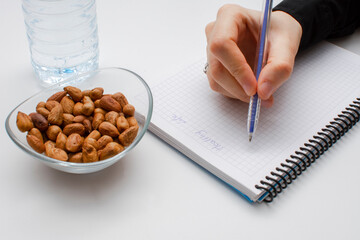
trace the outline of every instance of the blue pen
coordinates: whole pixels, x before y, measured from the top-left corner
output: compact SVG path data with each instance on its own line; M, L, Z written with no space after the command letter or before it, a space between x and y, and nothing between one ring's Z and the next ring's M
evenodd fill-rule
M255 65L254 72L256 76L256 81L258 81L259 76L264 64L264 58L265 48L267 40L267 34L270 23L270 17L272 9L272 0L266 0L263 8L262 21L260 33L260 39L257 50L257 58L255 61ZM254 135L257 125L259 117L261 101L258 97L257 92L255 95L251 96L249 105L247 125L248 131L249 141L251 141Z

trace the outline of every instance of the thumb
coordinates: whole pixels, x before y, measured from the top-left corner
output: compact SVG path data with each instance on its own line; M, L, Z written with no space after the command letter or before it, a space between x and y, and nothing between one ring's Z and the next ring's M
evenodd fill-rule
M290 76L293 70L296 52L292 52L290 47L286 47L287 45L280 41L270 46L269 53L268 62L262 70L259 77L258 84L258 94L261 99L266 100L270 98L273 94Z

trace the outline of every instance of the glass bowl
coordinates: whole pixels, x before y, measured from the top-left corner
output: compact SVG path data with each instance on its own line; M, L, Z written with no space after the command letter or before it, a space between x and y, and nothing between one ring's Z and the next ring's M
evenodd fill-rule
M20 104L11 111L6 120L6 131L13 142L21 149L32 157L53 168L62 171L70 173L83 174L99 171L110 166L118 161L131 151L140 141L147 130L152 115L153 107L153 100L151 90L145 81L137 74L129 70L122 68L103 68L95 71L76 76L47 88L32 96ZM96 87L102 87L104 90L104 94L120 92L124 94L130 104L134 106L136 111L135 116L139 125L139 129L136 137L133 142L118 154L110 158L96 162L86 163L81 163L65 162L48 157L44 154L39 154L30 147L26 140L27 132L22 132L17 128L16 121L18 111L28 114L36 111L36 106L40 101L45 101L52 95L57 92L62 91L65 86L74 86L80 88L81 90L92 89Z

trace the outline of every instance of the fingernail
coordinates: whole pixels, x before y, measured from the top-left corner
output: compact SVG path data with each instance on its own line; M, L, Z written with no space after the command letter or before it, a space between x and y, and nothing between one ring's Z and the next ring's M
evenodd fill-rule
M251 96L255 94L255 90L254 87L253 87L249 84L245 84L244 83L243 88L245 92L248 96Z
M267 99L272 95L274 90L273 85L267 82L264 83L259 86L259 92L261 92L263 96L262 97L263 99Z

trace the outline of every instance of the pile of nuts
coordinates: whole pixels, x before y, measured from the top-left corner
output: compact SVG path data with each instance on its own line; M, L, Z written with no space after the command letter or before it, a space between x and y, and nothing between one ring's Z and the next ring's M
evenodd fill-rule
M18 111L16 125L21 132L27 132L26 138L29 145L38 153L45 153L46 156L63 161L82 163L94 162L109 158L119 153L132 143L136 136L139 128L138 123L134 116L135 110L134 106L128 103L127 99L122 93L118 92L114 94L104 94L104 89L100 87L83 91L78 88L71 86L66 86L64 90L54 94L45 102L40 102L36 107L36 112L28 114Z

